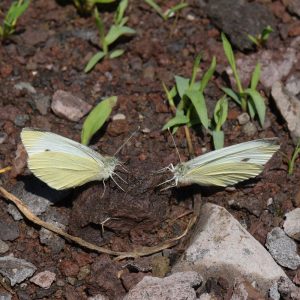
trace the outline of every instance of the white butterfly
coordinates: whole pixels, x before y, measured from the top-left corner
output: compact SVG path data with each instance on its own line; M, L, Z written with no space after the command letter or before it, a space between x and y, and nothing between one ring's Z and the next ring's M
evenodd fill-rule
M160 184L161 185L174 181L171 185L167 186L164 190L178 185L183 185L198 184L204 186L220 186L225 187L256 176L262 172L263 167L272 156L280 147L277 143L277 138L272 138L268 139L261 139L238 144L214 151L205 154L190 160L186 162L182 162L174 167L172 163L167 167L159 171L170 170L174 175L172 178Z
M53 133L29 128L24 128L21 133L21 138L28 154L28 165L33 174L43 181L51 187L58 190L79 186L91 181L103 181L110 177L116 182L113 177L114 174L123 180L114 170L117 166L121 165L117 158L109 156L103 156L90 148L77 142Z

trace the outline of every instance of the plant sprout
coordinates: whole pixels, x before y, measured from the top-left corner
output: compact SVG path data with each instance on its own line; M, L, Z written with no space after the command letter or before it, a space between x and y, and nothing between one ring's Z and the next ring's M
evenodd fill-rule
M297 145L296 145L292 154L291 158L288 158L285 154L286 160L287 158L288 170L288 174L291 175L293 174L294 170L294 166L296 161L300 154L300 140L299 138Z
M116 96L112 96L101 101L89 114L85 120L83 124L83 126L81 134L81 143L85 145L88 145L92 137L103 125L106 121L110 115L114 106L115 106L117 102L117 98Z
M122 0L119 4L116 12L114 18L114 23L111 27L106 35L105 34L104 24L103 23L98 12L97 8L94 9L94 14L97 27L99 32L100 40L100 46L101 50L96 53L90 60L86 66L84 70L86 73L92 70L99 61L104 58L114 59L120 56L124 53L124 49L117 49L109 52L109 46L111 45L123 35L131 35L135 34L135 30L129 27L125 26L126 22L128 21L128 17L124 17L125 11L128 5L128 0Z
M257 116L262 127L264 123L266 108L264 99L256 89L259 81L261 69L259 62L255 68L252 74L250 86L248 89L243 87L237 70L236 65L234 54L230 43L223 33L221 34L222 39L224 51L233 73L236 83L238 92L234 92L232 89L223 87L222 90L240 106L244 112L248 111L252 119Z
M165 21L174 16L176 13L177 12L188 6L188 3L182 2L170 8L165 11L163 11L161 7L153 0L143 0L156 11L164 21Z
M248 38L258 47L260 48L260 47L264 46L269 38L270 34L274 31L271 26L268 25L268 26L263 29L262 33L258 34L259 35L254 36L250 34L248 34Z
M73 2L76 8L80 14L86 15L91 13L94 9L97 4L111 3L115 1L116 0L73 0Z
M17 0L19 1L14 1L11 5L7 13L4 18L3 24L0 28L0 36L3 41L5 39L15 32L16 25L19 18L27 9L29 7L30 1L31 0Z
M196 81L196 77L199 67L201 57L199 54L195 60L192 72L192 75L190 79L179 76L175 76L175 86L170 90L168 90L164 83L163 85L171 110L175 116L172 118L164 125L163 130L170 128L173 128L173 133L177 130L179 126L184 126L185 132L190 154L193 155L193 149L190 137L189 128L197 124L201 124L213 137L214 146L217 148L223 147L224 141L224 135L221 129L227 117L228 109L228 105L226 97L222 97L217 103L214 114L213 120L209 120L207 109L203 92L214 73L216 66L216 58L213 56L210 66L203 76L201 81ZM178 98L180 100L176 106L174 99Z

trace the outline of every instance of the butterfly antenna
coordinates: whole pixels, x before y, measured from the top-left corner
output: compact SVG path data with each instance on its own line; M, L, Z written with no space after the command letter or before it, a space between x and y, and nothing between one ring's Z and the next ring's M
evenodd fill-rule
M182 162L179 151L176 144L175 140L169 128L168 129L168 130L170 134L174 145L179 158L180 163L182 163Z
M132 138L140 128L140 126L138 126L138 127L127 139L117 150L114 155L115 157L123 148Z

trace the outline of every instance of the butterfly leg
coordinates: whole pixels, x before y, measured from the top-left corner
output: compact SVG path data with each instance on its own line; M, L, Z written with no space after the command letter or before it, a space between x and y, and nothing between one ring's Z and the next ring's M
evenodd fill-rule
M125 192L125 191L116 181L111 174L111 177L115 184L124 192ZM114 174L116 174L115 172Z

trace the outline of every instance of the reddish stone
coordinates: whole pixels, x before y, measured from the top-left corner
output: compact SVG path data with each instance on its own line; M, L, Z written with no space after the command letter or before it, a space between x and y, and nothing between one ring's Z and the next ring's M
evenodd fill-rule
M77 263L76 262L72 260L66 260L68 259L64 260L60 263L59 268L64 275L67 276L73 276L71 277L77 276L77 275L79 271L79 267Z

